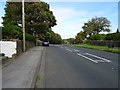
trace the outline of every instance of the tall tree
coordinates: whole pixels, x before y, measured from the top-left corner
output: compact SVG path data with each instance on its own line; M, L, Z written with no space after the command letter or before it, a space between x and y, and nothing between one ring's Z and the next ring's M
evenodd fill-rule
M54 33L52 30L50 33L50 38L49 39L50 43L55 44L61 44L62 43L62 39L60 35L58 33Z
M110 32L110 28L109 30L110 25L110 21L104 17L96 17L94 18L93 18L86 23L85 22L83 28L82 26L84 33L85 31L86 36L89 35L90 36L96 34L100 34L98 33L103 31L104 32Z
M56 26L56 21L55 17L52 12L51 10L50 12L49 4L48 4L44 2L41 1L37 2L25 2L25 27L26 33L33 35L35 33L39 34L43 34L43 35L47 33L45 32L49 32L50 28L54 26L55 24ZM20 2L7 2L6 6L5 11L6 12L4 17L3 18L3 26L6 27L9 23L9 25L14 26L22 27L22 3ZM5 33L5 31L7 30L3 29ZM12 32L11 34L13 34Z
M117 29L116 33L120 33L119 29Z

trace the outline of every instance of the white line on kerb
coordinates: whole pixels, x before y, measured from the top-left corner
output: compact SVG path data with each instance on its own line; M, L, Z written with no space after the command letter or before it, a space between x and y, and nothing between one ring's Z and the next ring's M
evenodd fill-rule
M69 49L65 49L67 50L71 52L73 51Z
M107 62L111 62L111 61L101 57L97 56L92 54L86 53L88 55L101 59Z
M76 54L80 56L81 56L95 63L97 63L99 62L92 59L85 56L78 53Z

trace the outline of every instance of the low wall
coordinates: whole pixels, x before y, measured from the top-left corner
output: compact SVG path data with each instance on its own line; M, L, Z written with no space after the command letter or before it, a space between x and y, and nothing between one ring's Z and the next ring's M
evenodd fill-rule
M21 40L17 40L17 46L16 51L17 49L17 55L18 55L23 52L23 42ZM30 49L30 48L35 46L35 42L26 41L26 50Z
M17 53L16 49L17 45L18 44L14 41L0 41L1 49L0 47L0 52L6 54L4 55L10 58L12 58L12 55Z
M89 42L91 43L89 44L94 45L102 46L115 47L120 47L120 41L97 41L93 40Z
M14 39L10 40L4 40L0 41L0 46L1 44L0 48L1 46L0 51L0 52L6 54L4 55L10 58L15 57L17 55L18 55L23 52L23 44L21 40L17 40ZM26 50L28 50L30 48L35 46L35 42L26 41Z

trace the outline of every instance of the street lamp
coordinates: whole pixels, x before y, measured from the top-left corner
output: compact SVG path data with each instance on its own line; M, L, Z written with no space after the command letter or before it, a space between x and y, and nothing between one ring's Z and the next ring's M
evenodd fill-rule
M22 0L22 23L23 35L23 51L25 52L26 49L25 44L25 19L24 6L24 0Z

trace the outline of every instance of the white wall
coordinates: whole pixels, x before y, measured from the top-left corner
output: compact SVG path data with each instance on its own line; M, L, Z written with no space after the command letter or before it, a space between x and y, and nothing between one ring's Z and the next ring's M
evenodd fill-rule
M0 52L5 54L6 57L7 55L10 59L12 56L12 55L17 53L16 49L17 43L18 42L8 41L0 41Z

